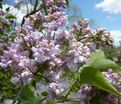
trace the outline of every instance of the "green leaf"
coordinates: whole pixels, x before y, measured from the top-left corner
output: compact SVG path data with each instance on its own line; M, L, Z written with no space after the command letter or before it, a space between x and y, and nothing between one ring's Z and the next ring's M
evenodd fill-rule
M104 59L105 57L104 52L100 50L97 50L91 54L89 61L88 65L89 63L89 65L93 63L94 60L99 59Z
M2 10L2 1L4 0L0 0L0 7Z
M11 25L7 24L5 26L6 31L10 31L11 29ZM7 35L6 34L6 36L7 36Z
M9 12L10 8L9 6L7 9L6 7L6 11Z
M39 104L39 99L35 94L36 91L35 90L33 86L32 85L28 85L24 87L21 93L20 99L21 103L22 104Z
M6 17L8 19L16 19L16 17L10 14L7 14Z
M111 69L115 72L121 73L121 69L120 66L119 66L114 62L110 60L106 59L96 59L96 61L95 59L91 65L92 67L101 71L105 71L106 70Z
M66 1L66 5L69 6L69 1L68 0L64 0ZM59 0L54 0L54 2L57 6L58 1Z
M59 0L54 0L54 2L57 6L58 1Z
M69 1L67 0L65 0L67 5L68 7L69 5Z
M55 104L54 101L50 100L49 101L48 99L47 104Z
M47 96L48 94L48 92L46 91L44 91L40 94L43 96Z
M119 66L114 62L110 60L105 58L104 52L100 50L97 50L93 53L92 54L89 61L86 65L83 66L86 67L84 66L88 67L92 67L101 71L105 71L106 70L111 69L115 72L117 72L121 73L121 69L120 66Z
M117 96L120 96L121 98L121 94L108 82L100 71L94 68L90 67L83 67L85 68L81 71L80 78L82 84L89 84L96 87L109 92Z
M2 10L2 3L0 3L0 7Z

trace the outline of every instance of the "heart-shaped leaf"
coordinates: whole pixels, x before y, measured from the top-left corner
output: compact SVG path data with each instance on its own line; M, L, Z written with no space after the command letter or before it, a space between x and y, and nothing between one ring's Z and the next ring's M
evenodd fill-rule
M83 67L85 68L81 71L80 78L82 84L89 84L96 87L109 92L117 96L120 96L121 98L121 94L108 82L100 71L94 68L90 67Z

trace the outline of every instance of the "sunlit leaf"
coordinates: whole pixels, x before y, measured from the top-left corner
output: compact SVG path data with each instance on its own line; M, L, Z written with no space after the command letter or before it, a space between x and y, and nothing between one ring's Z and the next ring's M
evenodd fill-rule
M105 58L104 52L100 50L97 50L93 53L92 54L89 61L85 66L87 66L92 67L101 71L105 71L109 69L111 69L115 72L117 72L121 73L121 67L119 66L114 62L110 60Z
M96 87L109 92L117 96L120 96L121 98L121 94L108 82L100 71L94 68L90 67L84 67L84 68L81 72L80 79L83 85L84 84L89 84Z

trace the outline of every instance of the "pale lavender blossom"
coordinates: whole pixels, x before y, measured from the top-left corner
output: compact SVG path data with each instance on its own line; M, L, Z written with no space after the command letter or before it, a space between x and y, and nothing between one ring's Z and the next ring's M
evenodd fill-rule
M32 32L30 35L31 38L35 41L40 41L44 35L40 32L36 31L37 32Z
M21 74L21 78L23 82L25 85L29 83L33 78L33 74L28 70L23 70Z
M26 32L30 32L34 30L34 25L33 21L29 18L26 18L24 25L23 23L23 28Z
M81 20L78 22L81 27L83 28L87 28L88 24L89 24L89 20L87 19L83 19L85 20Z
M16 85L17 84L20 82L20 77L18 76L14 76L13 78L12 76L11 82Z
M46 5L46 6L50 6L54 4L54 0L46 0L44 1Z
M63 76L64 70L63 68L59 67L56 68L52 70L44 71L43 75L49 79L51 81L59 81L62 76Z
M58 6L66 7L66 1L64 0L58 0Z
M50 90L56 94L57 95L61 94L66 88L67 87L65 83L65 81L61 81L63 82L53 82L49 84L49 90Z
M30 70L32 72L36 72L37 68L36 63L34 59L29 59L25 58L24 60L24 58L20 60L18 64L19 67L26 70Z
M57 41L61 40L62 41L64 39L68 40L71 39L72 35L71 32L67 31L68 30L63 31L62 29L58 29L55 33L55 38Z
M46 61L50 61L51 62L50 65L53 61L55 64L56 65L62 64L60 63L63 61L60 61L62 60L57 57L58 56L61 54L61 50L59 48L60 46L55 44L53 40L47 41L49 40L43 39L42 38L41 42L40 42L34 47L32 47L33 55L35 60L40 63L44 63Z
M78 64L83 63L87 63L88 59L90 55L90 49L86 46L83 45L83 43L79 42L72 41L70 44L70 48L67 55L68 55L68 57L66 61L66 63L69 69L77 69L80 65Z

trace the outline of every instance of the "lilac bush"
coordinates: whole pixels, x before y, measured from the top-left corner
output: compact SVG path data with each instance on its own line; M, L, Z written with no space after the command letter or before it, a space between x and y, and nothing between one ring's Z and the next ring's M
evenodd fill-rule
M35 97L32 104L46 103L49 104L48 102L52 99L54 99L55 103L59 102L63 102L67 100L69 95L73 89L73 85L79 91L81 103L85 102L89 102L93 96L96 96L89 93L93 90L91 85L85 85L81 86L80 79L79 75L80 75L82 69L87 70L83 67L90 62L90 56L93 51L94 53L96 49L101 47L105 45L112 45L113 40L109 32L102 28L98 29L93 29L89 26L89 22L87 19L79 20L77 24L75 24L69 29L67 28L68 24L68 16L64 10L66 7L67 0L42 0L41 4L44 8L42 10L35 12L35 14L28 16L25 20L22 26L18 26L15 28L16 32L16 36L13 41L8 42L7 46L2 52L0 60L0 67L7 71L7 70L11 69L13 73L11 81L14 85L24 86L26 88L22 91L30 91L30 93L34 91L25 86L33 86L36 94L31 94ZM110 83L110 79L107 74L109 72L104 72L103 74L107 79ZM113 94L118 95L111 85L108 86L111 88L110 90L114 93ZM21 98L16 99L22 101L23 94L20 89L20 94ZM69 75L69 73L73 73L70 80L70 76L66 75L66 71ZM117 88L116 84L111 81L112 84ZM108 91L106 88L98 87L102 89ZM76 84L80 84L77 87ZM37 98L35 102L34 103L35 98ZM112 66L107 66L110 67Z

